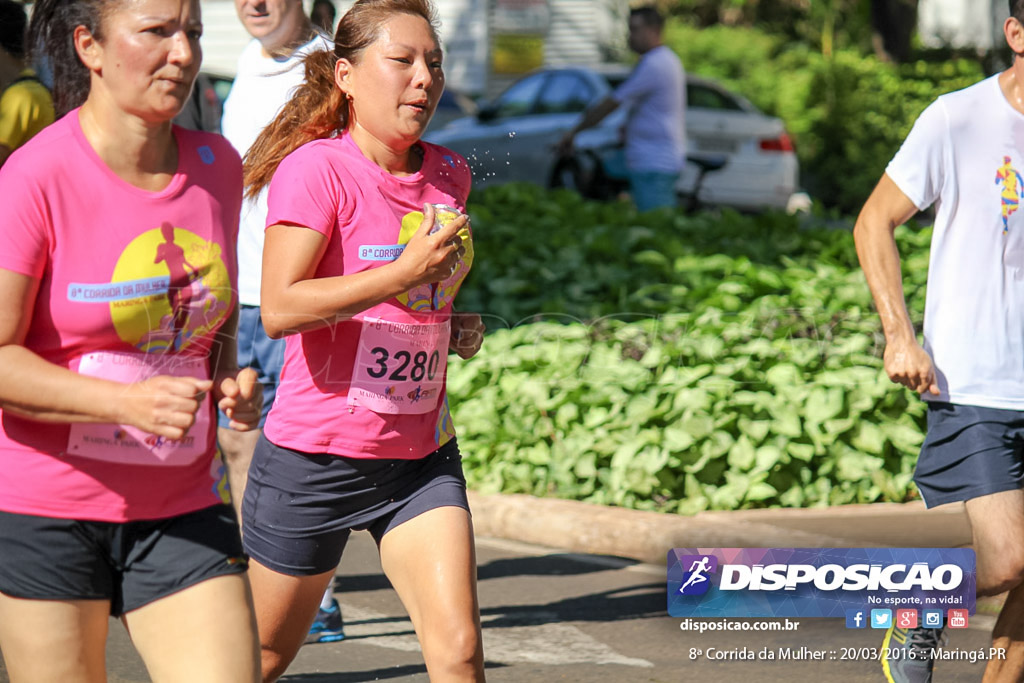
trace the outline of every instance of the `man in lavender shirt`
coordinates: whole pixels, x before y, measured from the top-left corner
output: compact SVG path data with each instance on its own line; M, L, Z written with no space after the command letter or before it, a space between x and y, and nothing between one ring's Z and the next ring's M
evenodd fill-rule
M629 47L640 55L640 60L628 79L611 94L587 110L580 121L560 142L561 151L571 150L573 140L579 132L596 125L622 104L630 108L625 129L625 155L632 196L639 210L674 206L676 202L675 185L685 161L685 113L686 101L685 72L679 59L672 50L663 44L662 35L664 19L655 7L640 7L632 10L629 19Z

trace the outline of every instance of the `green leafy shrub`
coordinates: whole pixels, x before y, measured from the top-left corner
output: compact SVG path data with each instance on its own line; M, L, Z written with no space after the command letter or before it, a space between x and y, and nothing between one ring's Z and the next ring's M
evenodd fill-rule
M882 500L902 501L915 495L910 476L922 435L923 403L891 384L881 370L879 329L848 230L800 229L794 218L777 214L686 217L668 211L637 215L628 205L585 202L566 192L548 193L530 186L512 185L488 190L471 203L477 259L458 301L461 309L483 311L492 330L477 358L449 366L449 386L469 483L482 491L528 492L645 509L678 512L777 505L806 506ZM906 284L915 316L920 318L929 232L899 229L906 260Z

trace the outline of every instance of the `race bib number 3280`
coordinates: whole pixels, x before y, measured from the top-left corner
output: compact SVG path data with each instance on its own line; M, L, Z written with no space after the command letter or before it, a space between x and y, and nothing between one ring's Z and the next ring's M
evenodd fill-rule
M399 323L378 319L364 319L348 399L349 406L361 406L378 413L395 414L420 414L429 412L436 408L443 385L447 360L450 329L450 322L436 323Z

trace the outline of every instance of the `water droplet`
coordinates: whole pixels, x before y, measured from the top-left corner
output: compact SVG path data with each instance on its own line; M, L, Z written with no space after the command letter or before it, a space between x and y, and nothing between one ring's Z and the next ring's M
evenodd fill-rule
M509 138L513 138L516 136L516 132L514 131L510 131L509 134Z

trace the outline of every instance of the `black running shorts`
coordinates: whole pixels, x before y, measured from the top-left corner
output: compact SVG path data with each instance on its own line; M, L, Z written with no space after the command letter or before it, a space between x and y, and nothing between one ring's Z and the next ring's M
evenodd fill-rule
M928 507L980 497L985 495L1024 488L1024 411L989 408L940 402L929 402L927 435L914 473L914 479Z
M116 617L208 579L223 575L244 573L247 566L233 509L227 505L219 505L166 519L118 523L74 520L0 512L0 593L19 598L46 600L110 600L110 614Z
M243 500L243 538L246 551L252 559L277 572L290 575L314 575L333 570L339 562L351 530L368 530L379 544L382 537L396 526L432 509L449 506L469 509L459 451L454 439L424 458L411 460L343 457L329 454L309 454L277 446L261 435L253 457Z

